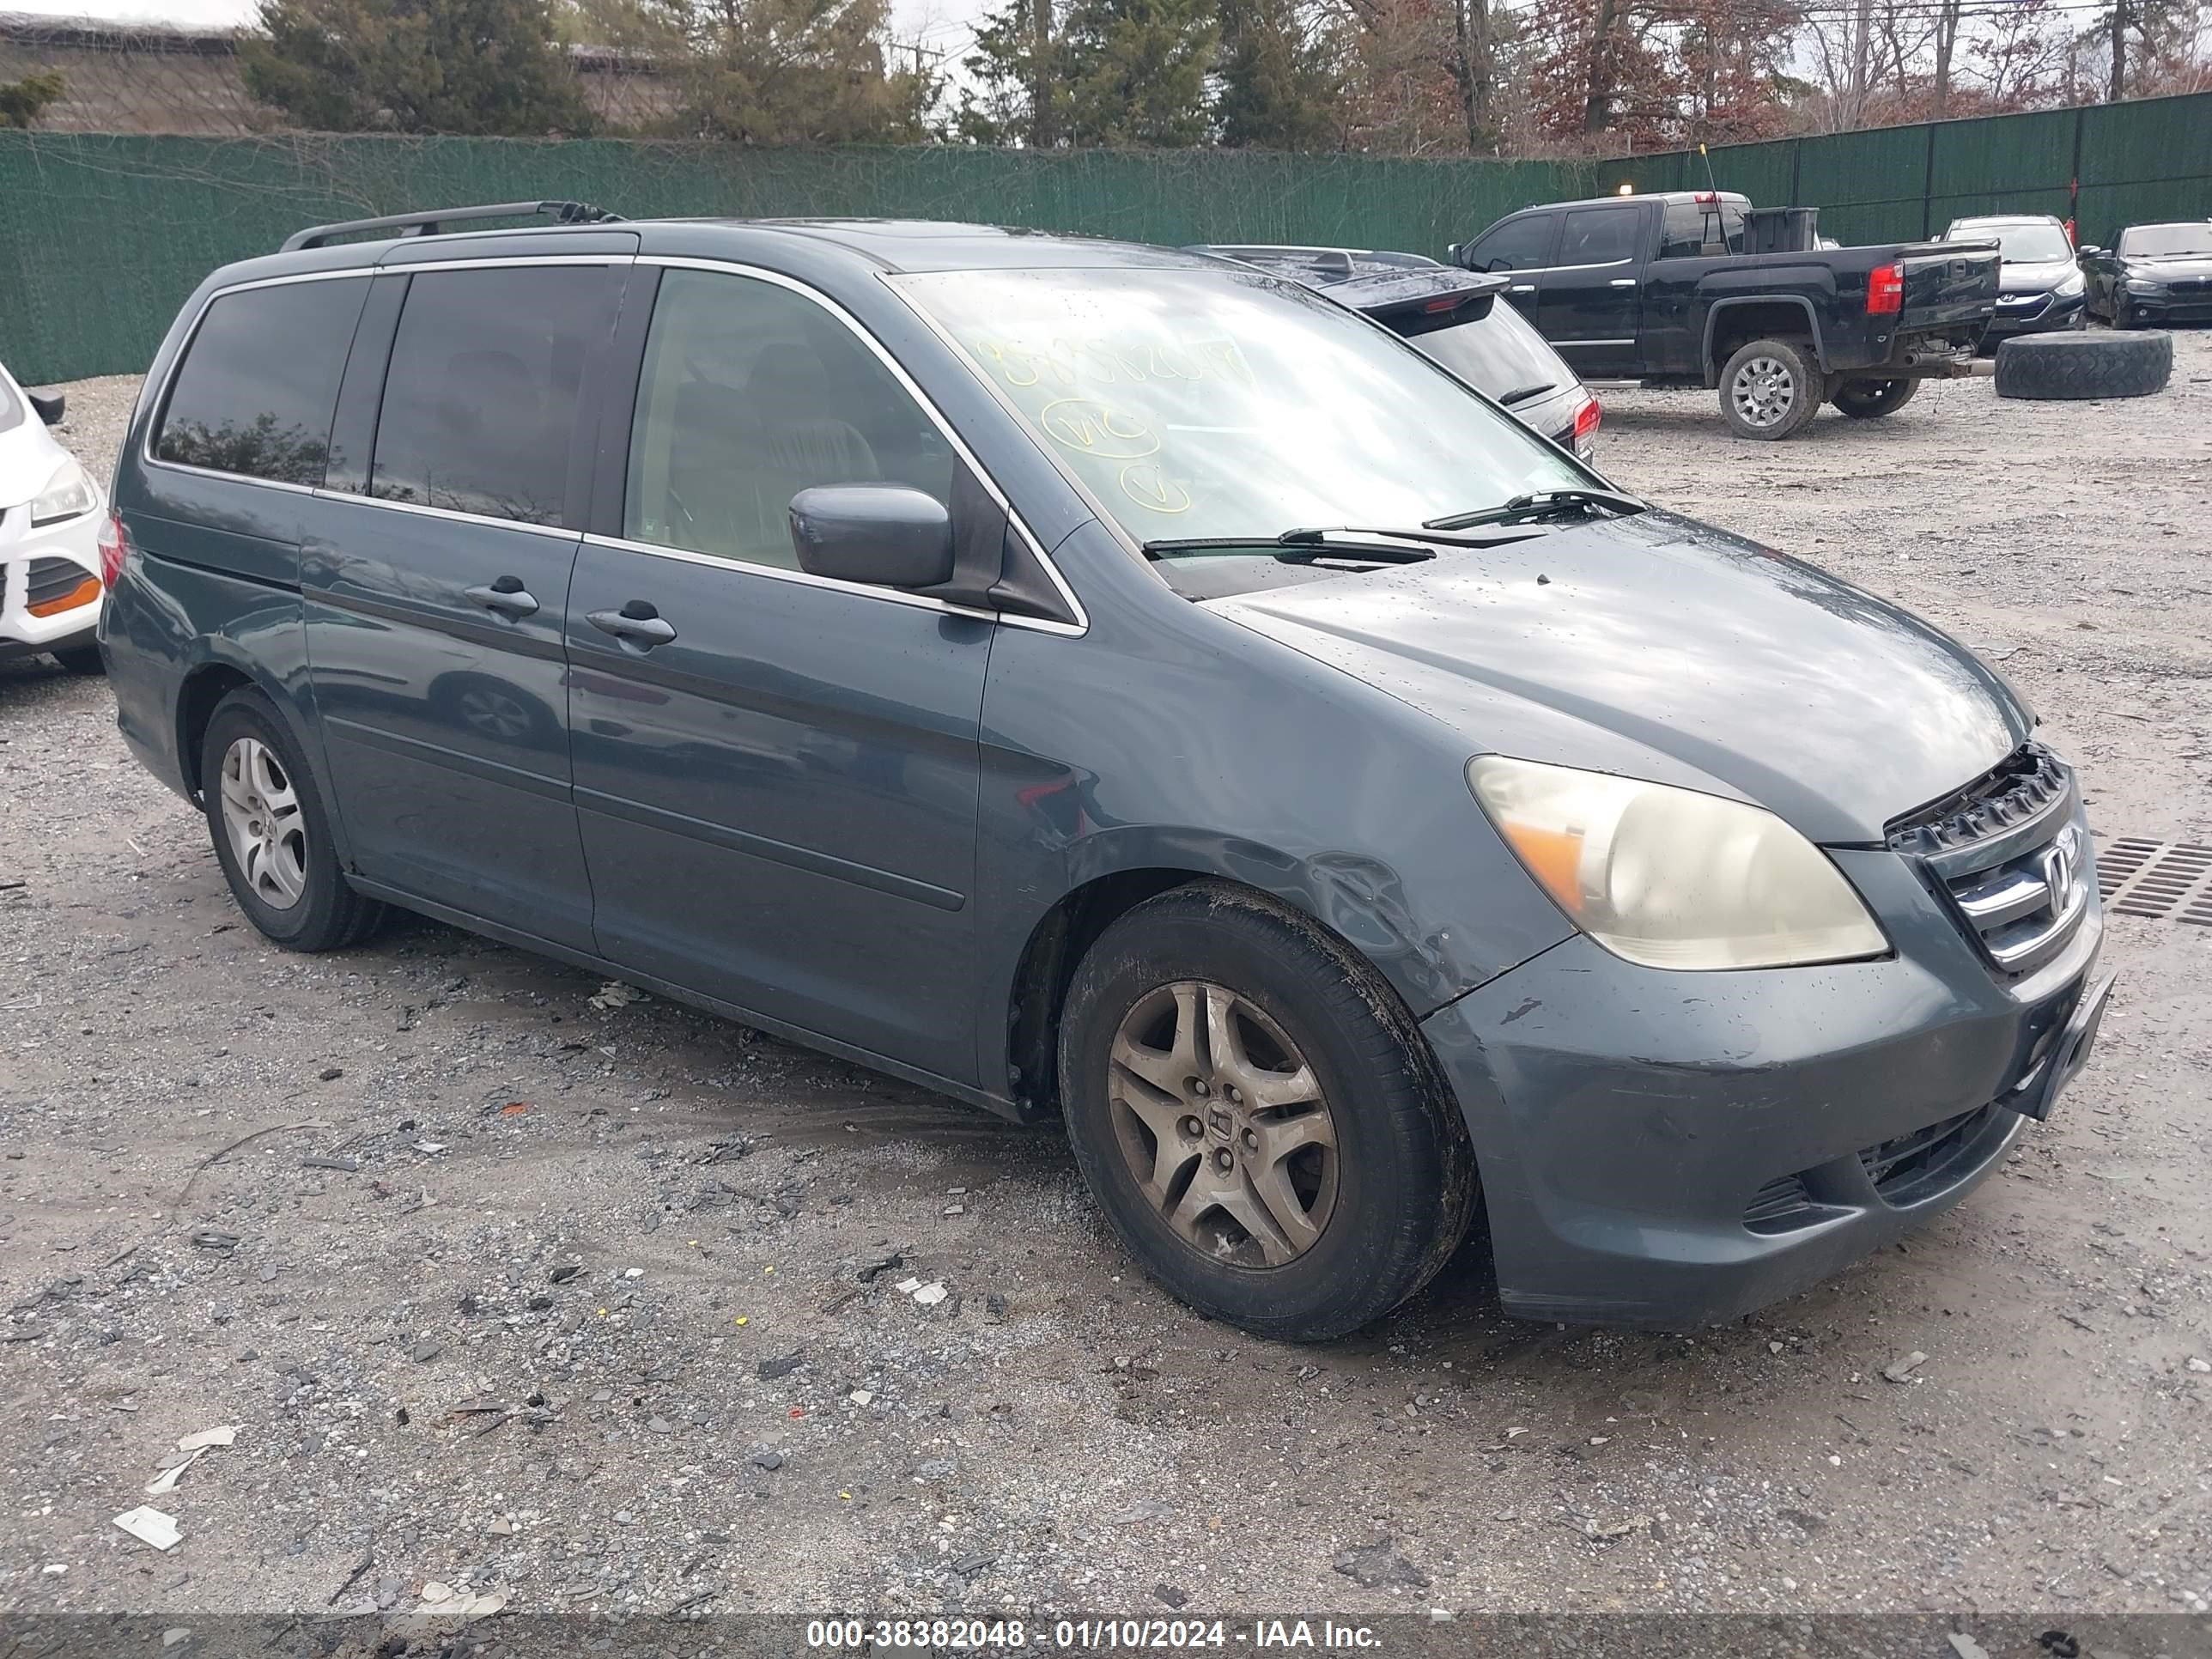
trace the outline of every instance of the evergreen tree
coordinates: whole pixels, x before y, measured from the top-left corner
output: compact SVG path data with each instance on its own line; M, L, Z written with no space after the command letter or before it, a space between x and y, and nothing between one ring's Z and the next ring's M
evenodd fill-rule
M240 45L247 90L309 129L339 131L381 128L405 132L513 136L588 131L592 121L571 69L556 40L546 0L261 0L258 32Z
M0 82L0 128L28 129L49 106L61 100L66 89L65 78L57 71L31 73L14 82Z
M644 0L638 11L641 47L674 69L684 105L675 124L686 136L728 139L756 145L919 141L927 136L923 115L936 96L936 83L917 61L896 70L890 63L888 0Z
M1223 0L1218 95L1212 113L1222 145L1310 151L1341 147L1346 81L1340 40L1328 19L1304 13L1296 0Z
M1073 0L1066 21L1067 136L1078 146L1185 147L1202 143L1208 136L1207 80L1219 41L1220 22L1215 0Z

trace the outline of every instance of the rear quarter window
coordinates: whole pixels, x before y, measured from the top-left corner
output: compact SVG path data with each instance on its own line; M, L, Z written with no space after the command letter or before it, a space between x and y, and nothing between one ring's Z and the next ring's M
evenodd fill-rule
M364 276L247 289L218 296L200 320L171 386L153 447L155 459L259 479L318 488L324 481L335 401L369 279Z

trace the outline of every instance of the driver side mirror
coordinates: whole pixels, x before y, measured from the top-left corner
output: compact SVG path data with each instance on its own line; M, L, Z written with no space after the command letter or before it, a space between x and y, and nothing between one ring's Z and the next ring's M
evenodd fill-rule
M33 410L46 426L52 427L60 425L64 416L67 398L63 395L43 397L39 394L27 392L25 395Z
M2101 254L2106 251L2097 245L2087 245L2078 250L2078 258L2085 258Z
M790 529L800 569L809 574L839 580L901 589L929 588L951 580L956 559L951 523L947 506L921 491L902 485L845 484L810 488L798 492L789 505Z

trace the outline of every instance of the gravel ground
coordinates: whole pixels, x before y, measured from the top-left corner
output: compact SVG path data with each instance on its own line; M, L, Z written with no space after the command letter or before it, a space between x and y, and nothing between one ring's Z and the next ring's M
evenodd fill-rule
M125 755L103 685L21 663L0 674L0 1611L246 1612L413 1606L430 1580L574 1613L1100 1609L1139 1612L1700 1609L2040 1613L2058 1626L2129 1613L2203 1612L2212 1581L2205 1120L2212 930L2118 917L2107 957L2124 975L2096 1061L1996 1181L1906 1243L1735 1327L1670 1336L1525 1325L1503 1317L1472 1249L1431 1292L1361 1338L1311 1350L1261 1343L1195 1318L1130 1271L1052 1131L1030 1132L656 1000L601 1008L586 975L427 923L404 921L354 953L302 958L267 947L230 905L198 818ZM1609 393L1601 460L1620 483L1812 559L1923 611L2003 665L2086 774L2098 833L2211 841L2212 334L2184 335L2166 395L2103 405L2001 404L1986 380L1936 386L1890 421L1820 420L1782 446L1730 441L1706 394ZM121 379L71 386L69 441L104 471L134 391ZM182 1435L235 1425L162 1498L143 1492ZM110 1522L142 1502L176 1516L184 1541L159 1554ZM950 1292L927 1307L897 1287L911 1278Z

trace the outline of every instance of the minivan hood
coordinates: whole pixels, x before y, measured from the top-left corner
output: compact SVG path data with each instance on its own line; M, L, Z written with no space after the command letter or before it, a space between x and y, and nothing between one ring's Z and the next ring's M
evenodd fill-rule
M1361 679L1454 726L1480 751L1623 774L1744 799L1771 808L1816 842L1878 842L1888 821L1974 781L2026 739L2034 719L2002 677L1929 623L1857 588L1753 542L1656 510L1484 550L1443 550L1436 561L1209 600L1207 608Z

